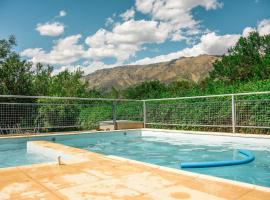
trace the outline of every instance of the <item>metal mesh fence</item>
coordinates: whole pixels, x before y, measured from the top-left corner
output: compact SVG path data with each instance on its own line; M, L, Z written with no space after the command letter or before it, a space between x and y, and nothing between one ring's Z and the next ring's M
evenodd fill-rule
M0 134L14 133L35 132L62 131L63 130L84 130L99 129L99 123L103 121L113 121L113 113L114 102L117 104L117 114L119 115L119 119L136 120L142 120L142 109L138 107L142 102L132 102L124 100L94 99L70 99L40 98L35 97L31 98L1 98L0 103Z
M117 102L116 107L116 119L119 120L139 121L143 121L143 106L142 102L138 101L140 102Z
M98 129L101 121L111 121L116 122L117 120L140 121L144 122L145 127L154 128L168 128L177 129L200 130L260 133L269 133L270 125L270 92L262 92L260 93L232 94L195 97L188 97L165 99L139 100L101 99L42 97L28 97L0 96L0 134L11 133L34 132L39 132L69 130L83 130Z
M270 100L264 99L266 100L241 100L236 102L236 119L237 123L236 125L237 127L250 128L269 128L270 126Z
M161 99L145 100L146 106L146 110L145 123L147 127L158 128L186 129L191 130L207 130L216 131L237 132L260 133L269 133L270 125L270 92L259 92L257 93L245 93L207 96L198 97L189 97L165 99Z
M211 99L197 99L197 101L191 100L178 100L173 102L151 103L146 103L147 109L147 124L151 124L153 125L157 124L180 126L195 126L224 127L231 127L232 118L231 107L231 103L229 99L224 99L220 101Z

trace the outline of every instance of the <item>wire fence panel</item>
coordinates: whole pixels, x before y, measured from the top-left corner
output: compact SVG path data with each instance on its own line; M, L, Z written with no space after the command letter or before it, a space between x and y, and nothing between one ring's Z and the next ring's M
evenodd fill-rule
M183 97L177 98L161 99L145 100L146 106L146 119L145 119L147 127L170 128L176 129L199 130L218 131L235 132L258 133L270 133L270 92L260 92L258 93L245 93L207 96Z
M72 127L76 126L76 118L78 111L74 105L56 104L49 104L27 103L15 103L11 104L5 103L0 103L0 108L1 112L0 116L1 128L4 129L14 129L18 128L25 129L51 128L54 127L56 128L70 126L68 127Z
M199 99L190 101L184 100L180 100L172 102L162 103L163 102L155 103L147 102L146 106L147 108L147 124L164 124L168 125L191 126L201 126L224 127L231 127L232 116L231 109L231 103L228 99L216 101L205 99Z
M237 127L239 131L237 132L241 132L258 133L269 133L270 131L270 94L269 92L266 92L262 93L254 93L242 95L237 96L235 104L236 110L236 127Z
M100 122L105 121L113 121L113 100L105 100L95 99L93 100L71 99L29 98L25 99L17 98L6 98L0 100L0 133L4 134L9 133L38 132L58 131L65 130L86 130L99 129ZM138 106L143 104L140 102L134 102L117 100L117 104L119 104L119 108L117 108L117 113L119 118L131 120L142 120L142 109Z
M141 102L117 102L116 109L116 119L119 120L140 121L143 122L143 103Z
M270 127L270 100L242 100L236 102L237 120L237 126L240 127L256 127L261 128L266 127Z

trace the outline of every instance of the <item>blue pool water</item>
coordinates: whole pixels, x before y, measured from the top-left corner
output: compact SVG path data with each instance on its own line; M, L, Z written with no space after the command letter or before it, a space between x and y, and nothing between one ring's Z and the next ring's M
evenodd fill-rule
M0 139L0 168L5 167L10 167L23 165L40 163L53 161L52 160L46 157L40 155L32 154L33 155L27 154L26 143L27 139Z
M257 139L247 138L214 136L204 135L195 135L176 133L161 133L147 132L142 134L138 131L128 131L130 132L107 133L89 134L62 136L54 136L55 142L100 153L107 155L113 155L145 162L178 169L181 162L212 161L242 159L241 155L237 154L237 149L247 149L251 151L255 157L255 161L244 165L210 168L184 169L186 170L244 182L270 187L270 139ZM25 153L25 145L26 139L23 141L17 139L16 144L19 140L21 144L16 145L15 152L11 147L10 141L5 144L0 139L0 167L19 165L40 162L47 162L46 158L42 158L37 156L30 156ZM52 137L42 137L40 138L30 138L30 140L52 140Z

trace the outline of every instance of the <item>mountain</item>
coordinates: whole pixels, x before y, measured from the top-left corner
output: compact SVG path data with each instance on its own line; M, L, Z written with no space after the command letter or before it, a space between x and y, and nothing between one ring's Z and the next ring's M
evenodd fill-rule
M168 83L178 80L188 80L192 81L197 82L205 78L212 69L213 62L220 58L217 56L205 55L201 55L196 57L185 57L165 62L158 63L145 65L132 65L122 66L106 69L102 69L88 75L83 78L89 83L89 88L94 89L92 88L99 89L106 91L110 90L112 86L117 89L124 89L130 86L136 85L141 83L145 81L156 80L160 80L161 82Z

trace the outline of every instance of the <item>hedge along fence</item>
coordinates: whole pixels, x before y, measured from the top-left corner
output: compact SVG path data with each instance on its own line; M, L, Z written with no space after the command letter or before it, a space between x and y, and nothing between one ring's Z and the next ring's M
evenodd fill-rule
M98 129L100 121L126 120L137 121L144 121L146 127L196 130L261 133L268 133L270 126L270 92L263 92L259 93L218 95L210 96L177 98L165 99L141 100L83 98L63 97L38 97L16 96L0 96L0 133L29 132L40 132L70 130L81 130Z

